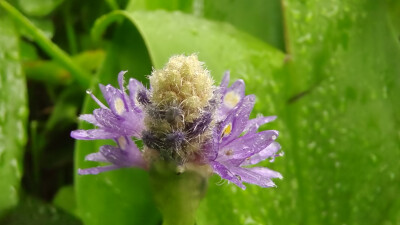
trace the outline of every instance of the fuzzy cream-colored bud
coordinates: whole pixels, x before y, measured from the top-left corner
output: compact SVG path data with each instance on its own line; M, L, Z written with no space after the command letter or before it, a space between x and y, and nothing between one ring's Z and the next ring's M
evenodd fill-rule
M152 89L151 101L159 108L168 108L172 106L180 106L184 113L185 120L189 122L198 117L202 109L208 105L210 100L213 96L214 82L210 75L209 71L203 67L203 63L199 61L197 55L194 54L189 56L179 55L171 57L169 61L162 70L154 70L149 78Z
M151 86L150 92L148 96L143 96L142 100L148 97L148 101L143 101L143 105L146 113L145 118L146 129L142 134L142 139L145 145L145 155L148 155L148 160L155 160L159 157L165 160L173 161L182 168L185 163L189 160L193 160L201 149L201 145L211 137L211 130L214 125L213 119L214 112L217 102L213 92L216 88L208 70L204 68L203 63L198 60L197 55L194 54L189 56L179 55L171 57L169 61L162 70L154 70L149 78ZM153 154L155 149L158 154Z

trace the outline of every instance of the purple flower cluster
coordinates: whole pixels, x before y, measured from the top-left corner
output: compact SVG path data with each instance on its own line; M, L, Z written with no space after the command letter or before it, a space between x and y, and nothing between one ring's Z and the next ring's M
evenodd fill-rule
M213 169L214 173L244 189L246 189L242 182L250 183L258 185L262 187L272 187L276 185L270 180L273 178L282 178L281 174L264 167L254 167L248 168L243 166L253 165L268 158L273 158L279 155L277 153L281 146L275 140L278 135L278 131L272 130L257 132L258 128L262 125L276 119L276 116L264 117L260 117L249 120L249 116L253 108L255 101L255 95L244 96L245 86L243 80L238 80L231 85L228 89L229 77L229 71L224 76L220 86L220 90L222 94L221 103L218 111L219 117L213 133L212 144L206 148L207 162Z
M270 130L258 132L259 126L274 120L276 116L248 119L255 102L255 95L245 95L245 83L241 80L237 80L228 88L229 72L227 72L222 81L220 87L216 88L217 98L217 109L212 111L214 120L210 138L202 143L197 157L189 163L211 166L214 173L244 189L243 182L255 184L264 187L271 187L275 185L270 178L282 178L281 174L264 167L248 167L267 159L274 159L281 146L275 141L278 136L278 131ZM149 160L144 159L142 150L137 147L133 140L141 139L146 133L146 128L144 120L146 112L144 106L150 103L148 97L151 91L146 89L139 81L131 78L127 87L129 95L125 92L124 81L125 70L118 74L119 89L115 88L110 85L105 86L99 85L102 93L109 107L107 107L90 92L88 92L101 108L93 110L93 114L83 114L79 118L95 125L96 129L84 130L76 130L71 132L71 137L82 140L111 139L115 141L118 146L105 145L101 147L99 152L86 155L86 160L109 163L111 165L78 170L80 174L96 174L106 171L126 167L135 167L145 169L149 168Z
M89 91L88 92L95 101L101 107L94 110L92 114L86 114L80 115L79 119L86 121L96 126L96 129L84 130L76 130L71 132L71 137L82 140L108 139L112 139L117 143L118 147L109 145L105 145L101 147L99 152L87 155L85 159L91 161L112 163L110 166L98 167L79 170L79 174L94 174L123 167L137 167L145 169L147 166L142 156L141 152L131 138L140 138L144 125L143 120L144 116L144 112L138 104L136 100L138 91L145 90L143 85L138 81L132 78L129 81L128 87L130 95L125 94L124 81L124 75L126 71L119 72L118 78L120 89L115 88L110 85L105 86L100 84L100 89L106 101L110 108L107 107Z

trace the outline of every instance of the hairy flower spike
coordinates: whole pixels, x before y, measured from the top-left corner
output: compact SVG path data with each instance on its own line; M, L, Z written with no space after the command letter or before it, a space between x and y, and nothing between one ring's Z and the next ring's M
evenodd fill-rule
M172 57L163 69L153 71L150 77L151 90L149 103L143 104L146 112L145 122L152 136L144 135L144 142L146 146L154 150L158 151L163 158L174 161L179 165L195 157L195 153L199 151L202 143L211 133L206 131L211 129L212 114L206 110L210 108L210 102L214 97L214 90L213 81L209 73L198 59L196 55L186 56L181 55ZM163 142L174 142L172 145L168 144L159 144L155 147L153 143L149 143L154 139ZM173 137L179 133L180 138L177 142Z
M77 139L89 140L98 139L113 139L118 146L105 145L101 147L99 152L87 155L86 160L109 163L112 165L79 170L79 174L94 174L123 167L156 168L159 162L174 166L176 172L194 171L202 176L208 176L208 170L244 189L243 182L255 184L262 187L273 187L272 178L282 178L281 174L264 167L249 167L267 159L271 161L276 157L284 155L278 152L281 146L276 142L279 132L274 130L257 131L260 126L276 119L276 116L266 117L260 116L253 119L248 119L255 103L255 95L245 95L245 84L243 80L237 80L229 87L229 71L225 74L219 87L214 86L209 73L195 55L185 56L179 55L172 57L163 69L153 71L149 77L151 88L147 89L135 79L130 79L127 87L129 94L125 93L123 78L125 71L120 72L118 77L119 89L115 88L110 85L100 87L109 108L98 99L89 90L88 93L101 108L93 110L93 114L80 115L81 119L93 124L97 129L72 131L71 136ZM141 150L135 145L133 138L142 140L144 145Z
M171 57L169 61L163 69L159 70L155 70L149 78L152 89L151 101L161 109L167 109L171 107L178 106L182 108L186 121L190 122L197 118L201 112L209 103L213 96L214 83L208 71L203 67L203 63L199 61L196 55L187 56L180 55Z

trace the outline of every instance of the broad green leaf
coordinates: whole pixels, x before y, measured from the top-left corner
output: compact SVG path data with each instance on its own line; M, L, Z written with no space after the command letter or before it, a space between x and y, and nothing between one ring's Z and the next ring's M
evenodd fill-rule
M286 216L277 219L284 224L400 224L400 200L397 193L400 188L399 165L400 151L399 125L400 111L398 100L400 93L400 48L397 38L389 26L385 1L307 1L287 0L284 5L288 30L289 49L291 57L290 68L290 78L287 82L289 90L294 94L298 91L305 91L288 105L286 119L292 141L285 158L291 172L286 176L293 185L293 189L286 194L293 197L292 205L284 202L274 205L276 211L283 211Z
M282 66L284 57L282 53L275 49L245 33L237 31L235 28L227 24L212 22L192 16L183 14L178 12L170 13L162 11L129 13L125 11L117 11L100 18L93 30L93 35L97 38L108 25L122 17L129 19L137 28L143 37L147 47L154 66L159 69L166 63L170 56L177 54L187 54L198 53L200 59L206 62L206 65L217 78L222 77L224 71L229 69L248 80L250 76L256 78L268 73L272 73L272 70ZM164 26L156 26L160 21ZM249 66L248 61L254 61Z
M5 12L0 7L0 144L0 216L4 216L5 211L15 206L18 202L20 185L20 181L22 174L22 163L24 148L26 141L26 120L28 115L25 79L22 72L19 53L18 37L11 20L5 16Z
M281 50L284 50L283 23L282 17L281 2L280 0L254 0L250 1L246 0L217 0L219 1L211 0L206 0L204 1L202 16L206 18L230 23L239 29L243 30L256 37Z
M239 31L227 24L213 22L176 12L168 13L163 11L149 12L137 12L133 13L118 11L99 19L93 31L94 36L99 36L108 24L114 21L119 21L121 17L125 18L138 29L144 40L155 68L162 68L170 56L177 54L187 54L198 53L200 59L204 62L215 78L217 85L225 70L230 69L233 78L243 78L247 83L248 92L256 93L258 97L256 105L256 112L270 115L281 111L285 101L280 102L274 99L283 99L280 95L281 87L276 81L282 79L281 74L285 56L279 51L267 45L258 39ZM200 207L197 224L243 224L249 216L258 217L261 222L268 213L266 206L260 205L261 202L276 201L276 189L264 189L251 185L245 192L231 184L222 186L217 185L218 179L215 175L210 183L208 192ZM126 31L134 28L126 26ZM282 126L282 122L280 125L274 124L273 127Z
M233 25L237 28L247 32L252 35L282 50L284 49L283 25L281 9L281 2L278 0L254 0L250 1L244 0L217 0L204 0L200 1L192 0L176 0L172 1L154 0L131 0L125 10L131 11L146 10L157 10L161 9L171 11L180 11L216 21L226 22Z
M22 11L28 15L32 16L36 16L40 17L41 16L45 16L49 14L60 5L63 1L64 0L18 0L19 7L20 7Z

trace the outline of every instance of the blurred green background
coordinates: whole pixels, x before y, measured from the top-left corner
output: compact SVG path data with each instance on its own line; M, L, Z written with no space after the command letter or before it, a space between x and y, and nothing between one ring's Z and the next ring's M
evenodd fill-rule
M117 73L122 70L129 70L128 76L145 82L153 67L161 69L171 55L197 53L219 84L224 70L230 70L233 78L246 80L246 94L254 93L258 96L253 116L259 113L278 116L277 121L262 128L280 130L279 140L286 155L271 163L263 161L263 165L281 172L285 179L276 181L278 188L265 189L251 185L244 191L230 183L219 184L221 179L215 176L210 179L208 192L197 213L197 225L242 224L296 224L391 225L400 224L400 103L400 2L395 0L372 1L368 0L173 0L169 1L159 0L0 0L0 224L85 224L89 225L128 224L162 224L162 219L153 202L146 172L133 169L125 169L92 176L77 176L76 169L98 165L84 161L84 155L96 151L103 142L97 141L75 142L68 134L78 126L77 115L82 112L89 113L96 107L84 92L89 88L100 97L97 83L116 84ZM80 124L84 129L90 125Z

